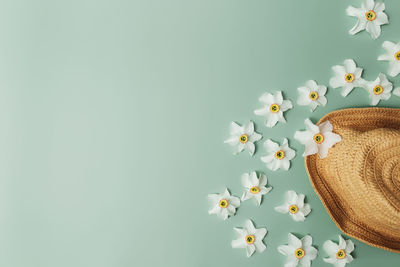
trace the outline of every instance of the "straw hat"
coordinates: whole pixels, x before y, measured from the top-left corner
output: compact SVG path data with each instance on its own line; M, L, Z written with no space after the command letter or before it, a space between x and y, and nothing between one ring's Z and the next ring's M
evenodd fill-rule
M341 136L343 140L329 149L328 157L321 159L317 154L305 157L305 165L311 182L313 186L331 217L338 227L346 234L373 246L400 253L400 109L378 108L356 108L336 111L328 114L321 119L318 124L329 120L333 126L333 131Z

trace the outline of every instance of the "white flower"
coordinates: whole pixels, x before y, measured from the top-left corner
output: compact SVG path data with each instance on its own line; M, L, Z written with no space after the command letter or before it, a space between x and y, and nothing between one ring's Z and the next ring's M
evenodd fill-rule
M339 234L339 245L338 245L330 240L326 241L323 245L323 247L326 252L329 256L329 258L322 259L326 262L334 265L334 267L343 267L348 263L352 262L353 258L350 254L354 249L354 245L352 241L350 240L344 240Z
M309 106L312 112L313 111L314 111L317 106L322 105L320 106L325 106L327 102L327 100L325 96L326 90L327 92L327 87L322 85L317 85L317 84L314 80L310 80L306 82L305 86L297 88L299 95L297 102L298 105L305 106Z
M393 88L392 82L388 81L388 80L384 74L380 73L375 81L365 83L365 89L369 92L370 100L370 104L374 106L378 104L381 100L388 100L391 96L391 92Z
M245 190L241 198L242 201L249 200L247 199L253 198L255 199L258 205L262 204L261 203L262 197L263 195L268 193L272 188L273 187L266 187L267 183L267 179L266 175L261 173L257 179L257 175L255 171L253 171L253 172L249 174L247 173L243 174L242 177L242 183L245 188Z
M304 221L306 216L311 212L311 208L309 204L305 204L304 201L305 196L306 195L302 194L297 195L297 193L291 190L285 193L285 202L282 206L275 207L275 210L279 212L284 214L289 213L294 220L297 221Z
M305 121L306 131L296 131L294 137L297 140L305 146L305 150L302 156L312 155L318 153L320 158L324 158L328 155L328 151L332 146L341 141L341 136L332 132L333 128L332 124L328 121L323 122L318 126L313 124L310 119L306 119Z
M386 54L382 55L378 57L378 60L389 61L389 65L388 74L393 77L397 76L400 72L400 42L396 44L388 41L385 41L382 46L386 51Z
M278 121L285 123L287 123L282 113L292 108L292 104L290 100L283 100L282 91L277 91L274 95L270 93L264 93L259 99L260 102L264 104L263 108L255 110L254 113L260 116L264 116L266 119L265 125L268 127L274 127Z
M225 189L224 193L220 194L210 194L209 193L208 198L211 204L211 207L209 211L209 214L215 214L222 219L225 220L229 217L227 216L232 216L236 213L236 209L240 206L240 200L238 197L232 196L230 194L228 190L229 189Z
M279 169L288 170L290 166L290 162L295 156L295 151L289 147L287 138L284 138L283 142L281 146L269 139L264 142L264 146L267 151L267 155L260 159L267 164L268 169L275 171Z
M232 241L231 244L233 248L245 248L247 253L247 257L249 257L256 251L261 254L266 248L263 242L263 240L267 232L267 228L255 228L251 220L246 220L244 228L234 228L238 235L237 239Z
M343 66L337 65L333 66L332 69L336 75L330 79L330 86L334 88L342 87L341 95L344 97L348 95L355 87L362 87L365 81L361 77L363 69L356 66L354 60L350 59L346 59Z
M376 4L374 0L364 0L360 8L356 8L352 6L349 6L346 11L348 16L351 16L359 18L356 24L349 32L352 36L353 35L361 31L366 29L367 32L369 32L373 39L377 39L381 35L381 30L380 26L384 24L388 24L389 23L387 15L383 12L385 9L385 4L381 2L377 2Z
M250 155L254 155L255 147L254 143L262 138L262 136L254 131L254 126L253 122L249 122L246 126L240 126L234 122L231 122L230 129L230 133L231 137L224 142L227 143L232 146L236 146L237 148L234 154L236 154L244 150L248 151Z
M284 266L287 267L295 267L299 265L299 264L304 267L310 267L311 263L317 256L318 250L312 246L312 237L309 235L304 236L301 240L292 234L290 232L288 236L289 241L289 245L282 245L277 248L279 252L287 257L286 262Z

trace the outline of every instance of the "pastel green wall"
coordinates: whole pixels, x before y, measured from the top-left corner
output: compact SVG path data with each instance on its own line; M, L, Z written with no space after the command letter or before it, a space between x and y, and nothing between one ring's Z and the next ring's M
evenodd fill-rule
M369 106L368 95L359 88L346 98L341 97L338 90L328 89L328 105L311 114L307 108L298 106L286 113L288 124L278 124L274 129L266 129L261 118L253 115L253 110L259 106L258 97L266 91L283 90L286 97L295 102L297 95L296 88L310 78L326 85L332 75L330 67L352 57L365 69L364 78L372 80L381 72L386 72L387 63L375 60L383 52L381 45L384 40L400 41L400 1L385 0L391 25L383 26L381 37L374 42L366 32L351 37L347 32L356 21L344 14L349 3L359 7L361 1L332 0L257 0L249 1L227 0L142 0L1 0L0 7L0 267L42 267L203 266L283 266L284 257L277 252L276 246L287 243L287 233L311 234L321 253L312 266L331 266L321 261L325 254L321 246L326 239L336 239L340 232L331 220L311 187L303 165L302 146L293 140L294 130L303 129L303 120L308 117L315 121L330 111L347 107ZM260 141L254 158L244 153L234 157L229 146L223 144L231 120L242 123L253 119L258 132L279 142L285 135L298 153L289 172L269 172L260 160L263 150ZM222 191L226 185L238 197L242 191L240 175L253 170L265 171L273 188L259 208L251 201L244 202L235 216L226 221L208 215L207 194ZM244 251L232 249L233 227L241 226L247 218L252 218L257 226L267 227L267 251L246 259ZM287 216L275 212L273 208L282 202L283 193L290 189L305 193L313 211L304 223L296 223ZM400 255L377 249L356 241L354 267L399 266ZM400 98L394 97L378 106L400 107ZM400 86L400 77L391 80Z

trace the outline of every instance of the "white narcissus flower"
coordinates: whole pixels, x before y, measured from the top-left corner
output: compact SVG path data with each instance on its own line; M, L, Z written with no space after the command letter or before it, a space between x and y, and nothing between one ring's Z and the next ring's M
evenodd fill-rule
M247 200L251 198L254 198L259 206L261 203L262 197L263 195L268 193L272 188L273 187L266 187L267 183L267 178L265 174L260 173L259 178L257 178L257 175L255 171L254 171L250 173L251 174L247 173L243 174L241 178L242 178L242 183L245 188L245 190L242 195L241 200L243 201Z
M292 108L292 104L290 100L283 100L282 91L278 91L274 94L268 93L264 93L259 99L260 102L264 104L263 108L255 110L254 113L257 115L265 117L266 119L265 125L268 127L274 127L278 121L286 123L283 113L284 112Z
M382 55L378 57L378 60L389 61L389 65L388 74L393 77L397 76L400 72L400 42L396 44L388 41L385 41L382 46L386 51L386 54Z
M275 171L279 169L288 170L290 167L290 162L295 156L295 151L289 147L287 138L284 138L283 142L281 146L269 139L264 142L264 146L267 151L267 155L261 158L262 161L266 163L268 169Z
M354 245L352 241L350 240L344 240L339 234L339 245L335 243L330 240L326 241L323 245L323 247L326 252L329 256L329 258L322 259L326 262L334 265L334 267L343 267L348 263L352 262L354 258L350 255L354 249Z
M254 143L262 138L262 135L261 135L254 131L254 126L253 122L249 122L248 124L244 126L240 126L236 123L235 122L231 122L230 129L230 138L225 141L225 143L227 143L232 146L236 146L237 150L233 153L235 154L239 153L244 150L248 151L251 155L253 155L255 151L255 147Z
M311 263L317 256L318 250L312 246L312 237L309 235L304 236L303 238L299 239L295 236L293 234L289 233L288 237L289 241L289 245L282 245L277 248L279 252L287 257L286 262L284 266L287 267L295 267L299 265L299 264L304 267L310 267Z
M210 200L211 207L209 211L209 214L215 214L220 218L224 220L225 220L229 217L227 216L232 216L236 213L236 209L240 206L240 200L238 197L232 196L230 194L228 190L229 189L225 189L224 193L220 194L209 194L208 196L209 202Z
M342 87L341 96L345 97L356 87L363 87L365 81L361 77L363 69L357 67L355 62L351 59L346 59L343 66L339 65L332 66L332 69L336 75L330 79L330 86L334 88Z
M366 82L365 87L365 89L369 92L370 100L370 104L374 106L378 104L381 100L388 100L391 96L391 92L393 88L392 82L388 81L388 80L385 74L380 73L375 81L370 82Z
M306 82L305 86L297 88L299 95L297 102L297 104L301 105L302 106L309 106L312 112L313 111L315 110L317 106L325 106L327 102L327 100L325 96L326 90L327 92L327 87L322 85L317 85L317 84L314 80L310 80Z
M305 150L302 156L312 155L318 153L320 158L325 158L328 154L329 148L341 141L341 136L332 132L333 127L329 120L322 123L318 126L312 123L310 119L305 120L306 131L296 131L294 137L297 140L305 146Z
M289 213L294 220L297 221L304 221L306 216L311 212L311 208L309 204L304 203L305 196L306 195L302 194L297 195L297 193L291 190L285 193L285 202L282 206L275 207L275 210L279 212L284 214Z
M244 228L234 228L234 229L238 235L237 239L232 241L231 244L233 248L245 248L247 253L247 257L249 257L256 251L261 254L266 248L263 242L263 240L267 232L267 228L255 228L251 220L246 220Z
M366 29L366 31L370 34L373 39L377 39L381 33L381 25L387 24L389 23L387 15L384 12L385 8L385 4L381 2L376 2L373 0L364 0L360 8L356 8L352 6L349 6L346 11L348 16L351 16L359 18L356 24L349 32L352 36L353 35L361 31Z

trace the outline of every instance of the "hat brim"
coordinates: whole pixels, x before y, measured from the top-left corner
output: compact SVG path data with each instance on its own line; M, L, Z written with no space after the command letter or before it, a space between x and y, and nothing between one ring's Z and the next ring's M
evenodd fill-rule
M317 168L321 168L321 162L326 159L321 160L316 154L310 156L305 157L305 166L312 186L322 202L331 218L338 227L346 234L370 245L394 252L400 253L400 240L393 240L393 236L383 234L370 228L365 224L354 218L349 213L344 211L343 206L349 203L341 203L339 195L340 191L336 192L328 185L328 181L321 176ZM333 127L334 133L336 128L350 128L361 133L377 129L385 128L399 130L400 128L400 109L386 108L351 108L332 112L321 118L317 125L329 120ZM342 149L335 146L329 150ZM334 174L326 179L334 179ZM398 224L400 228L400 222Z

